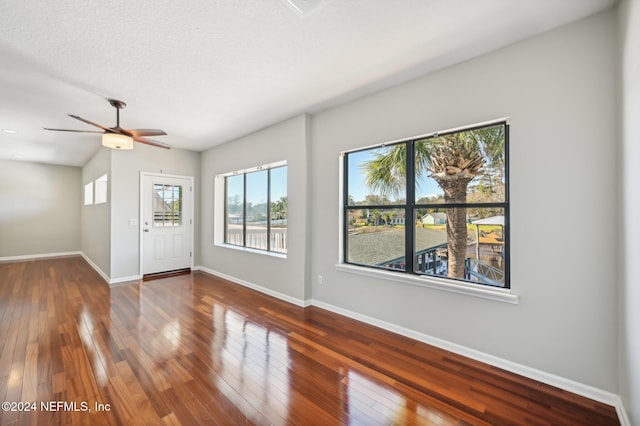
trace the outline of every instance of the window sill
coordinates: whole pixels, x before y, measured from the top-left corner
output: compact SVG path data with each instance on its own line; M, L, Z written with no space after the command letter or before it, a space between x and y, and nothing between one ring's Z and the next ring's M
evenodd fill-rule
M214 246L218 247L231 249L246 252L269 256L278 258L287 259L287 254L285 253L272 252L264 250L255 249L243 247L227 244L219 244L215 243Z
M506 303L519 304L519 296L511 293L511 290L469 284L424 276L417 276L374 269L346 264L335 264L336 270L380 279L384 279L397 282L461 294L492 300Z

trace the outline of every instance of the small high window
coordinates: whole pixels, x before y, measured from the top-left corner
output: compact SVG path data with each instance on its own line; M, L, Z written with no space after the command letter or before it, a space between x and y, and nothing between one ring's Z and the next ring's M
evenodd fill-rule
M84 187L84 205L92 205L94 202L93 186L93 182L88 182Z
M108 183L108 178L106 174L96 179L94 183L95 193L95 201L94 199L95 204L107 203Z

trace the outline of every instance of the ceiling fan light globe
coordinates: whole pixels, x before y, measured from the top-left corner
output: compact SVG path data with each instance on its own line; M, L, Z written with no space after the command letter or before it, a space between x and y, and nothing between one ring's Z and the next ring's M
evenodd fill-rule
M102 145L109 148L113 149L126 150L133 150L133 140L130 136L120 134L112 133L105 133L102 137Z

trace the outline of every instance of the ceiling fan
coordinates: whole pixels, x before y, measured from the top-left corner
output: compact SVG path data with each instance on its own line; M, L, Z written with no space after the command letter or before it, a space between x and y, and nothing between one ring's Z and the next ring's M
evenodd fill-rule
M165 131L157 129L125 129L119 126L119 111L127 106L123 101L112 99L107 99L110 104L116 109L116 127L107 127L72 114L67 114L73 118L101 129L103 131L65 129L45 128L45 130L70 132L91 133L102 133L102 144L110 148L128 150L133 149L133 141L167 149L171 149L170 145L147 138L149 136L157 136L166 135Z

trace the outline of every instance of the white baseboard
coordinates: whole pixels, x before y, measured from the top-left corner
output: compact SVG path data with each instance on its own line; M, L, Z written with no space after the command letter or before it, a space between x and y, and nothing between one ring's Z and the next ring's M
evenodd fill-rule
M618 396L619 403L615 406L618 417L620 421L621 426L632 426L632 424L624 407L621 399Z
M320 308L385 329L392 332L479 361L505 370L567 391L614 407L617 413L622 426L631 426L620 397L616 394L533 368L454 343L371 317L364 315L316 300L312 300L311 304Z
M107 284L110 284L110 279L108 275L103 271L102 271L100 267L91 260L88 256L81 252L80 254L89 265L105 280Z
M110 285L128 282L132 281L136 281L142 279L142 275L132 275L132 276L110 279L109 282Z
M60 257L81 255L81 251L76 251L74 252L65 252L49 253L37 254L14 256L0 257L0 262L11 262L27 260L39 259Z
M85 254L79 250L74 252L66 252L50 253L27 255L0 257L0 262L14 262L19 261L40 259L73 256L82 256L87 263L110 285L131 281L139 280L143 276L137 275L112 279Z
M124 277L116 278L112 279L96 264L91 260L88 256L81 252L80 254L99 275L105 280L107 284L112 285L126 282L139 280L142 279L142 275L136 275Z
M315 306L360 321L373 325L392 332L494 366L573 393L615 407L621 426L631 426L630 420L620 397L616 394L517 363L422 333L365 315L316 300L302 300L232 276L201 266L196 266L192 270L199 270L249 288L300 307ZM0 257L0 262L7 262L80 255L109 285L142 279L140 275L112 279L87 256L82 252L61 252L52 253L16 256Z
M400 335L408 337L443 349L508 371L611 406L615 408L622 426L632 426L619 396L613 393L517 363L470 348L390 323L316 300L301 300L269 289L202 266L198 266L193 268L255 290L265 294L301 307L315 306L347 317L373 325Z
M211 275L217 276L232 282L249 288L273 297L282 300L300 307L306 307L310 305L309 301L305 301L270 289L253 283L230 276L203 266L197 266L192 269L202 271Z

